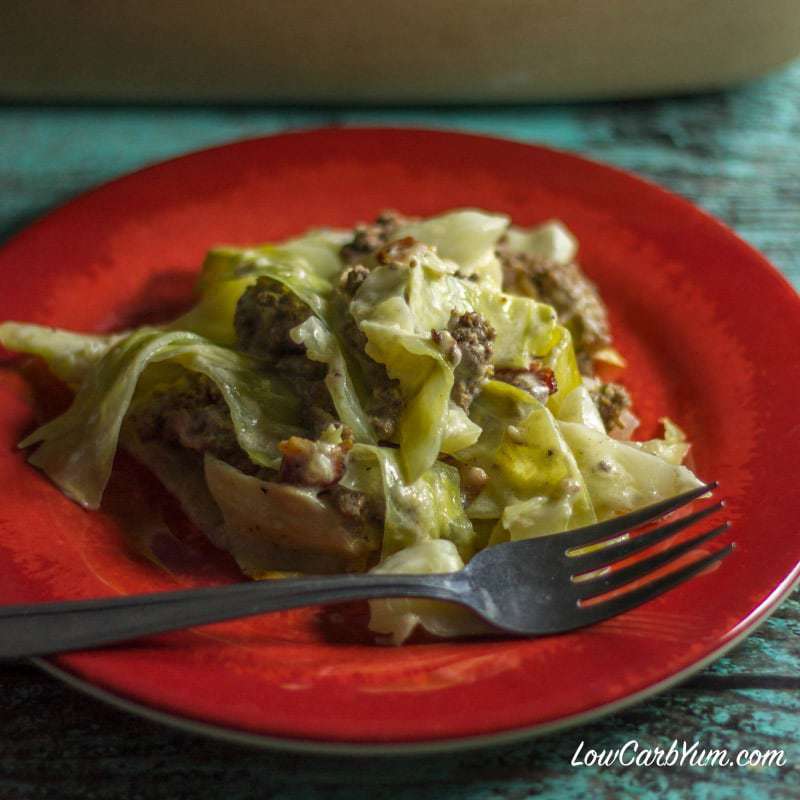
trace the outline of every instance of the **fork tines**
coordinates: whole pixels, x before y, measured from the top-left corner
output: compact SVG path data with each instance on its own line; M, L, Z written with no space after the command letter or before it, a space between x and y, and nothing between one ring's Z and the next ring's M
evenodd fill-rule
M631 564L617 569L612 567L630 556L667 540L704 518L722 510L724 502L720 501L691 514L669 522L637 536L619 538L622 534L675 510L712 490L718 485L714 482L609 522L576 531L563 537L570 540L565 555L571 567L576 600L587 623L602 620L633 608L680 584L725 558L736 546L732 543L641 585L636 583L723 533L731 526L728 521ZM602 595L624 589L629 586L630 590L603 600Z
M646 506L624 515L559 535L559 541L571 550L590 545L597 544L602 541L632 530L651 521L658 519L700 497L710 493L719 485L714 481L691 490L651 505Z
M576 572L572 574L584 574L608 566L640 551L646 549L671 537L702 519L724 508L724 502L720 501L688 516L670 522L638 536L621 540L613 540L607 545L581 555L572 556ZM703 536L711 538L709 534L704 534L697 540L704 540ZM722 529L727 528L727 523Z
M732 542L719 550L645 584L637 588L601 602L581 607L581 614L585 625L606 619L634 608L677 586L702 572L729 555L735 548L735 543ZM727 526L721 526L721 530L726 530Z

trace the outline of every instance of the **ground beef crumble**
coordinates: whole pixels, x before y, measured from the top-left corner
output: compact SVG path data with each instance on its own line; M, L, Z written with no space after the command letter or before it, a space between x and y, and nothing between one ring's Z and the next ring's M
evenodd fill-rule
M311 432L316 436L335 419L335 410L324 380L327 373L327 365L308 359L304 346L293 341L289 334L292 329L306 320L313 313L295 294L273 279L262 276L243 293L237 304L234 322L238 345L241 350L259 358L281 375L288 377L305 410Z
M598 382L597 386L590 389L590 394L597 407L607 432L611 432L615 428L623 428L624 424L621 420L622 415L632 407L632 401L630 395L625 387L618 383L602 383Z
M342 247L340 254L342 261L347 264L353 264L363 260L391 240L401 225L408 221L405 217L393 211L383 211L372 224L360 224L355 228L353 239Z
M454 368L454 384L450 398L466 412L485 381L492 375L491 361L493 354L493 343L496 335L494 330L479 313L472 311L461 313L453 309L446 330L432 330L432 338Z
M331 489L329 496L335 507L346 517L359 520L364 519L367 515L367 495L362 492L345 488L338 484Z
M213 381L203 375L193 373L177 385L156 393L147 403L134 411L132 421L140 438L144 441L157 440L201 453L207 452L248 474L255 474L261 469L252 462L238 443L228 407L221 393Z
M288 334L292 329L306 320L313 313L296 295L274 279L262 275L253 285L247 288L239 299L234 316L234 325L239 348L245 352L260 358L273 357L288 354L304 352L304 347L295 343Z
M384 517L384 508L371 501L365 493L343 487L340 483L322 493L320 497L329 503L346 518L364 527L371 527L382 532Z

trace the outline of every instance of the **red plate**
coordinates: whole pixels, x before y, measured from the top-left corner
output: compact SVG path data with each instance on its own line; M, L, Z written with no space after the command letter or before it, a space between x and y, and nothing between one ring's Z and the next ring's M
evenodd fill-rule
M222 734L293 746L415 749L502 739L570 724L644 697L708 663L749 631L788 593L800 569L800 496L795 487L800 435L796 409L800 388L796 349L800 336L800 303L794 290L762 257L714 219L671 194L622 172L556 151L482 137L419 130L313 130L217 147L144 170L86 194L27 229L0 252L0 316L91 331L144 319L153 308L184 303L203 253L212 245L280 239L318 225L351 226L387 207L422 216L465 205L506 212L524 226L557 216L577 234L582 261L609 304L619 346L630 362L624 375L649 434L664 413L678 421L690 434L698 474L720 481L738 549L721 567L629 614L577 633L522 641L421 642L397 649L372 645L364 632L362 606L330 611L308 609L162 636L125 646L53 659L58 673L139 710ZM33 392L17 371L0 371L0 484L4 491L0 533L0 601L15 602L140 592L236 579L236 571L191 534L150 477L123 460L107 504L101 512L83 512L28 466L13 446L34 423ZM137 556L130 547L130 527L154 528L153 515L136 516L143 509L161 509L176 536L159 542L172 575Z

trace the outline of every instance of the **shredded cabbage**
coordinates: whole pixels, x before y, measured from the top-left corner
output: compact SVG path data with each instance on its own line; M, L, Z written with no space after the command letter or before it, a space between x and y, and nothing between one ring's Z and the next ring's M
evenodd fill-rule
M190 515L215 543L232 553L247 574L257 578L281 570L329 571L372 568L379 573L433 573L459 570L483 546L564 531L623 513L700 485L699 479L683 464L690 446L680 428L665 418L663 438L640 442L612 439L584 382L571 335L550 305L503 289L502 253L512 252L553 264L572 264L578 243L561 222L553 221L525 230L512 226L505 215L464 208L427 219L404 221L350 270L339 254L354 232L318 230L281 243L212 249L202 265L194 307L167 325L111 334L79 334L31 324L6 322L0 325L0 345L44 358L53 373L77 392L70 408L26 437L20 447L37 446L30 457L67 495L88 508L98 508L120 442L148 464L190 509ZM169 442L141 440L135 428L135 415L173 391L191 372L206 376L220 392L237 445L250 461L251 475L206 452L203 460ZM451 636L482 632L486 627L460 607L442 602L398 599L371 602L371 628L400 644L419 624L434 635ZM292 294L289 326L279 313L264 318L282 322L286 351L247 356L238 346L236 318L244 293L258 321L260 276L278 282ZM311 396L324 416L335 416L329 450L335 485L292 484L283 471L288 452L298 459L319 433L311 418ZM458 370L470 341L450 334L475 319L492 349L483 349L480 377L464 401L465 377ZM522 390L518 375L548 375L544 395ZM591 356L621 366L625 363L611 346ZM395 416L390 425L376 416L383 401ZM288 295L266 293L262 302L282 302Z
M350 312L367 338L366 354L385 366L389 375L400 382L406 402L398 433L406 478L412 482L434 463L441 452L452 454L476 441L481 431L464 418L464 412L449 401L454 380L454 367L431 340L431 331L447 328L451 313L477 312L490 323L495 333L494 362L498 367L526 368L534 358L548 356L557 376L569 390L580 379L572 352L568 330L557 324L555 313L551 307L528 298L502 293L493 284L468 281L455 275L455 265L449 264L428 248L420 248L414 251L412 265L403 270L393 266L379 266L370 273L350 305Z
M74 389L78 386L92 366L96 364L114 344L124 338L126 334L99 335L95 334L80 334L39 325L13 322L0 323L0 344L10 350L38 356L45 360L53 374Z
M384 266L373 270L360 288L350 306L350 312L367 340L366 355L385 366L390 377L399 381L405 401L405 407L397 428L405 477L412 483L435 463L441 452L463 446L478 434L451 405L450 396L454 381L453 368L431 339L431 330L446 327L452 309L465 310L465 292L454 289L462 283L446 273L428 269L421 264L404 270ZM421 301L422 295L428 295L428 302ZM429 251L426 256L436 258ZM452 425L452 436L448 429Z
M539 258L557 263L564 264L571 262L577 254L578 248L578 242L568 229L559 220L552 220L534 228L526 230L511 226L507 232L507 244L511 250L528 254Z
M482 468L490 476L486 486L467 509L467 514L476 519L500 520L492 535L493 543L552 533L592 523L596 518L591 498L575 459L550 411L527 393L507 384L491 381L478 399L474 414L483 432L479 442L457 455L465 463Z
M398 238L410 236L435 248L442 257L457 263L466 274L478 274L499 289L502 283L501 269L495 251L497 243L508 228L509 220L505 215L489 214L472 208L451 212L407 225L399 229Z
M489 632L489 626L463 607L456 604L432 600L400 599L370 600L370 630L389 637L394 645L402 644L419 625L433 635L446 638L480 634ZM412 545L388 557L372 570L375 574L430 574L454 572L463 568L464 563L452 541L437 539Z
M210 251L205 258L198 283L198 302L191 310L170 324L169 329L195 332L220 345L231 347L237 342L233 322L236 305L244 290L262 275L278 280L304 301L317 315L324 316L326 309L325 298L332 292L330 280L340 268L337 252L343 242L341 233L319 230L286 242L280 246L268 245L251 248L218 247Z
M171 362L207 376L218 386L229 408L239 443L255 463L275 467L280 463L278 442L303 430L297 423L298 404L284 380L263 374L251 358L232 350L214 345L193 333L142 328L115 344L90 370L67 411L34 431L20 443L20 447L39 445L30 458L31 463L43 469L65 494L87 508L98 508L110 474L122 424L133 400L140 377L148 365Z
M558 426L572 452L585 481L599 518L604 519L614 515L626 513L637 508L700 486L702 482L687 468L626 442L619 441L587 426L577 423L561 421Z
M351 490L364 492L369 497L382 499L385 507L383 555L386 556L410 546L434 539L446 539L454 543L463 558L468 559L473 553L474 530L461 504L459 474L455 468L438 461L415 481L410 483L404 480L396 449L356 444L352 449L347 469L340 484Z

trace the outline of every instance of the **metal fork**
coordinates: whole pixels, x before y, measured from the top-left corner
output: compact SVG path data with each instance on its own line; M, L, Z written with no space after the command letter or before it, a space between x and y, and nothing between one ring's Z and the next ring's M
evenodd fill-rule
M728 522L618 569L606 569L638 552L666 540L723 507L722 501L636 536L622 536L636 528L668 514L716 488L714 482L620 517L569 532L494 546L477 554L461 572L425 575L375 574L344 575L246 583L116 598L0 607L0 659L20 658L99 646L157 633L307 605L379 598L433 598L465 605L501 632L525 636L558 633L590 625L634 608L679 585L726 557L735 548L733 543L622 593L593 603L585 602L636 582L728 529Z

